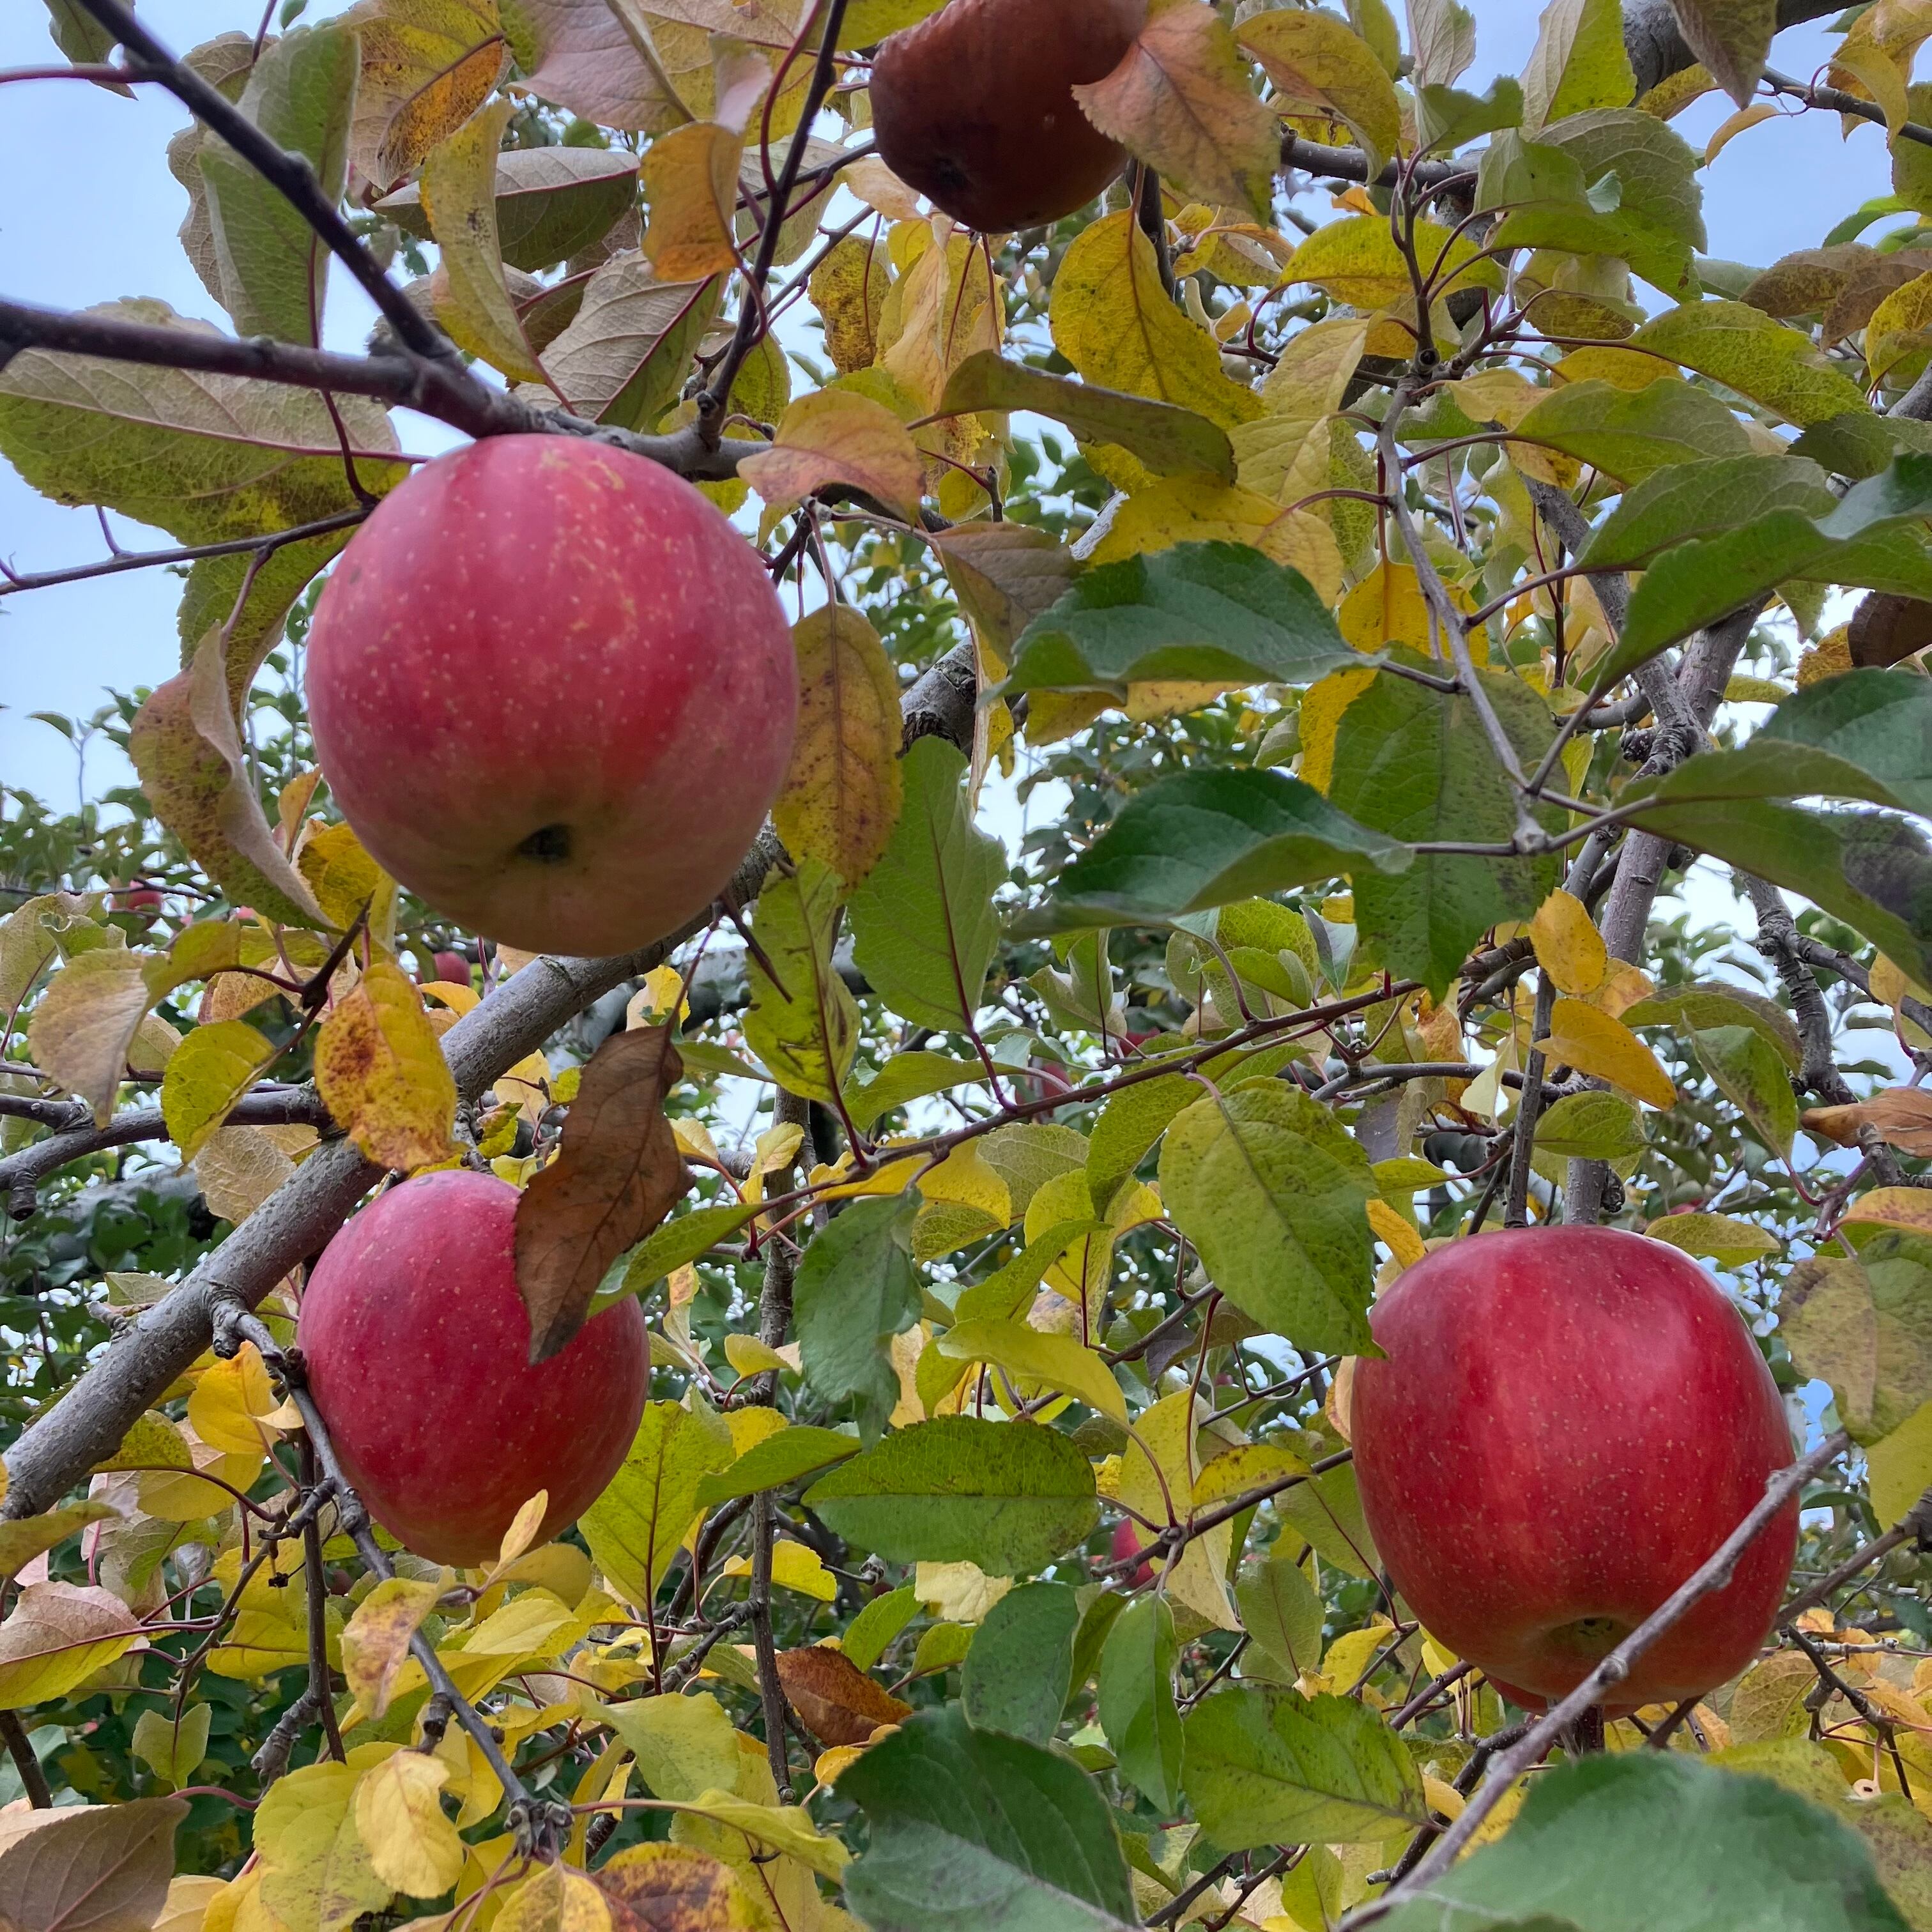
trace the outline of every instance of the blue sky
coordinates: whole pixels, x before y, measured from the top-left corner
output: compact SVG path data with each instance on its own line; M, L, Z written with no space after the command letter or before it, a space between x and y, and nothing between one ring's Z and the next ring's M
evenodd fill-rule
M85 85L56 80L0 88L0 178L15 185L0 215L0 291L14 298L70 308L132 295L160 297L184 314L223 322L174 238L186 202L163 159L168 137L187 118L171 98L151 87L131 102ZM76 778L73 755L56 734L27 716L38 709L85 715L103 700L106 688L158 682L176 670L177 579L152 571L0 599L0 778L54 800L72 797ZM1815 245L1838 218L1889 184L1882 142L1869 127L1842 142L1835 116L1812 113L1744 132L1704 175L1712 254L1761 265L1792 249ZM0 462L0 552L19 570L49 569L98 558L103 549L94 514L48 503ZM1520 69L1534 41L1538 8L1524 0L1474 0L1479 44L1474 79ZM258 0L142 0L142 15L177 51L229 28L254 27ZM0 10L0 70L57 58L38 0L15 0ZM358 348L373 316L365 298L338 273L332 284L325 338L332 347ZM1774 59L1783 71L1808 75L1826 58L1831 38L1816 26L1780 35ZM1706 100L1678 118L1678 129L1699 145L1730 110L1727 102ZM454 440L439 424L404 418L400 432L406 448L434 453ZM118 755L97 750L86 772L90 790L126 779ZM166 538L122 522L116 533L130 548L166 543ZM310 17L340 10L331 0L319 0Z

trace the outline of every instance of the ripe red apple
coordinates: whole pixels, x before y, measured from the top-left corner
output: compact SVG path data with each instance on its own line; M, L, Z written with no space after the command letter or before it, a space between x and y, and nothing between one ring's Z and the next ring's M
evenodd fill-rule
M429 968L422 976L424 983L440 982L459 986L470 985L471 980L470 964L463 954L452 950L438 950L431 954Z
M150 886L137 884L115 889L110 898L110 911L150 919L164 910L164 896L159 889Z
M428 465L386 498L352 539L322 593L310 632L306 688L319 760L342 811L370 853L398 879L459 925L520 948L601 956L634 950L674 931L718 896L756 836L788 767L797 700L790 632L760 560L724 517L692 486L649 460L567 435L490 438Z
M894 172L956 220L983 232L999 232L1055 220L1093 200L1124 168L1126 152L1086 118L1072 94L1073 86L1100 81L1120 64L1146 20L1145 0L952 0L937 14L886 40L875 56L869 87L874 135L881 157Z
M1708 1275L1678 1250L1622 1231L1566 1227L1496 1232L1445 1245L1405 1270L1375 1305L1371 1327L1385 1358L1357 1364L1351 1417L1355 1468L1368 1526L1395 1586L1438 1642L1481 1668L1510 1699L1532 1709L1564 1695L1704 1562L1762 1497L1767 1478L1794 1459L1786 1417L1772 1376L1744 1323ZM1609 1708L1614 1713L1703 1694L1749 1664L1772 1625L1796 1551L1796 1500L1746 1550L1729 1586L1702 1599L1644 1653Z
M458 1565L492 1559L520 1507L541 1488L550 1498L540 1536L548 1538L574 1520L609 1484L632 1442L648 1390L650 1360L644 1315L632 1298L590 1322L556 1357L531 1366L530 1324L515 1285L513 1242L518 1190L493 1176L454 1169L413 1178L386 1193L346 1223L316 1263L302 1302L297 1331L310 1384L346 1474L375 1517L416 1554Z

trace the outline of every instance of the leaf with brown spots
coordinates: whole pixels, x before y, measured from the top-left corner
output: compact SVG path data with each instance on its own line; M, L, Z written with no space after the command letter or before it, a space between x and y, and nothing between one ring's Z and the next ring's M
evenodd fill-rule
M656 1841L619 1852L593 1876L609 1910L612 1932L754 1932L766 1922L731 1868L695 1846Z
M898 1724L910 1714L911 1707L887 1693L841 1652L820 1646L809 1646L781 1653L776 1659L778 1674L788 1702L801 1721L827 1747L865 1744L879 1726Z
M351 136L350 160L366 179L385 192L409 174L488 99L504 67L507 50L495 0L362 0L345 18L361 41L361 64Z
M356 986L339 1001L317 1033L314 1068L318 1090L332 1114L370 1160L405 1173L449 1156L457 1097L453 1078L415 984L394 964L379 962L367 969Z
M321 928L328 925L309 886L278 847L248 772L227 686L223 632L212 628L197 646L190 668L155 688L134 718L127 748L154 812L234 902L248 904L275 922Z
M882 855L898 814L904 791L898 760L902 730L897 674L877 634L862 614L848 604L829 604L803 618L793 630L800 683L800 715L790 768L772 812L775 826L795 858L820 858L850 887L864 878Z
M598 1283L613 1262L660 1223L688 1186L683 1158L664 1112L664 1097L682 1075L682 1063L664 1028L615 1034L592 1056L565 1120L559 1157L530 1182L518 1204L514 1230L518 1283L531 1319L532 1362L544 1360L564 1347L580 1328Z

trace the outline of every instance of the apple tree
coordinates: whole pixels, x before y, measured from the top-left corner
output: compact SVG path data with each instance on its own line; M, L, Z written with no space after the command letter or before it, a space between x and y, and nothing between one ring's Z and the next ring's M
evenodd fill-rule
M172 95L183 246L225 328L140 296L77 314L0 297L0 454L34 490L99 512L110 554L77 569L0 565L8 601L100 573L173 569L178 635L150 641L154 682L58 730L125 747L140 785L63 808L0 794L0 1925L10 1932L599 1932L1522 1927L1882 1932L1932 1924L1932 96L1912 76L1932 14L1910 0L1852 7L1826 72L1786 75L1774 41L1812 0L1550 0L1520 77L1466 86L1483 9L1432 0L288 0L177 50L128 0L49 0L47 58L0 84ZM1749 267L1707 233L1682 110L1714 93L1774 171L1780 114L1827 113L1889 152L1894 194ZM322 329L350 285L378 319L364 353ZM407 446L428 418L461 446L430 460Z

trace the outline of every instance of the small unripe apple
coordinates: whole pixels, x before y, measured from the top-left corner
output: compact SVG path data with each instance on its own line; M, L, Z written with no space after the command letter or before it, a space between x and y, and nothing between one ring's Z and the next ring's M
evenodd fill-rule
M352 540L321 596L310 634L306 692L319 760L342 812L379 863L460 926L522 949L600 956L630 951L672 932L716 898L752 843L788 769L797 700L790 634L760 559L712 504L671 472L638 457L571 436L539 434L488 439L427 465L386 499Z
M1773 1378L1744 1322L1709 1276L1677 1250L1618 1229L1560 1227L1496 1232L1444 1244L1406 1270L1375 1304L1370 1324L1384 1359L1363 1358L1354 1372L1351 1417L1354 1466L1368 1526L1394 1586L1438 1643L1482 1669L1508 1697L1532 1710L1562 1696L1705 1562L1763 1496L1767 1478L1792 1460L1791 1438ZM1750 1664L1772 1626L1795 1554L1798 1506L1794 1498L1745 1550L1727 1586L1703 1598L1643 1653L1606 1708L1612 1714L1703 1695Z
M549 1494L539 1539L555 1535L592 1503L615 1474L632 1442L647 1393L650 1364L644 1316L633 1298L596 1316L556 1357L532 1366L530 1322L516 1287L513 1246L518 1190L494 1176L452 1169L406 1180L356 1214L331 1242L314 1268L301 1304L297 1335L312 1390L347 1478L376 1520L417 1555L458 1565L492 1559L521 1505L541 1489Z
M1124 168L1126 152L1085 118L1071 89L1104 79L1124 58L1146 20L1147 0L952 0L938 12L885 41L874 60L869 92L874 134L881 157L896 174L958 221L986 232L1000 232L1052 222L1092 201Z

